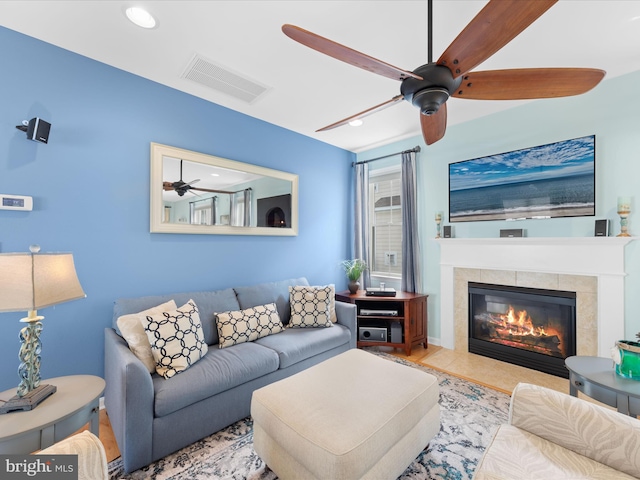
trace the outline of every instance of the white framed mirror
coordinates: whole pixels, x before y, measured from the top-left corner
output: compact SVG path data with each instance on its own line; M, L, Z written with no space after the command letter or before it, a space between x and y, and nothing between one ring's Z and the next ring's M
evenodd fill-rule
M150 195L150 232L156 233L259 235L294 236L298 234L298 175L151 142Z

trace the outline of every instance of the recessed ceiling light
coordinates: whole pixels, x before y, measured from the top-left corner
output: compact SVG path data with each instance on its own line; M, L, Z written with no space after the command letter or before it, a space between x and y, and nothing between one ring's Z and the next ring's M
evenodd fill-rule
M363 121L359 119L355 119L357 120L350 121L349 124L350 126L357 127L363 125Z
M220 176L220 175L216 173L212 173L209 175L216 177Z
M131 7L126 9L126 15L129 20L135 24L143 28L150 29L154 28L156 25L156 21L154 17L148 12L144 9L139 7Z

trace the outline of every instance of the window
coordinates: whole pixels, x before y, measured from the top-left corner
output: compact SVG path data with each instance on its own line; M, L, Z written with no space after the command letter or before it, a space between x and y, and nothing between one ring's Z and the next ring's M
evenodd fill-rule
M402 215L401 192L401 173L400 166L371 170L369 174L369 194L370 204L369 216L371 225L370 240L372 265L370 267L370 274L374 276L401 278L402 270Z
M215 205L216 197L211 197L206 199L193 202L189 202L190 208L191 224L210 225L215 224Z

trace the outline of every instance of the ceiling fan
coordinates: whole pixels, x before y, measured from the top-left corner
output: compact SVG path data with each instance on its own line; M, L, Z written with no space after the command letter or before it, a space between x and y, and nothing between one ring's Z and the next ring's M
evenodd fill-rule
M189 182L184 182L182 176L183 178L183 160L180 160L180 177L179 181L173 182L163 182L163 190L168 191L176 191L180 197L184 196L188 192L197 195L194 191L198 191L212 193L224 193L228 194L233 192L226 191L210 189L200 188L193 187L192 185L200 181L200 179L196 179Z
M282 31L293 40L329 56L379 75L401 81L400 94L387 101L316 131L326 131L372 114L405 100L419 108L421 129L425 142L429 145L441 139L445 135L447 120L446 100L450 97L483 100L516 100L560 97L582 94L596 86L607 72L598 69L584 68L538 68L483 71L470 71L508 43L556 3L558 0L490 0L449 46L435 63L432 59L432 0L428 0L428 63L410 71L399 68L296 26L287 24L282 26Z

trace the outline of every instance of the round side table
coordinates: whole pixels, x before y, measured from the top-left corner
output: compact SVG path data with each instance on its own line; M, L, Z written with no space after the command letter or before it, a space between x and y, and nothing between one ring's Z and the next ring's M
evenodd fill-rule
M601 357L587 356L572 356L564 360L570 374L570 394L576 397L579 391L596 400L615 408L621 413L632 416L640 416L640 381L628 379L620 376L615 373L613 360Z
M99 398L105 389L105 381L100 377L88 375L74 375L43 380L41 384L49 384L57 386L57 391L32 410L28 411L16 411L0 415L0 454L27 454L47 447L74 433L88 423L90 423L90 431L98 437L99 431ZM15 388L0 393L0 399L7 400L15 395Z

